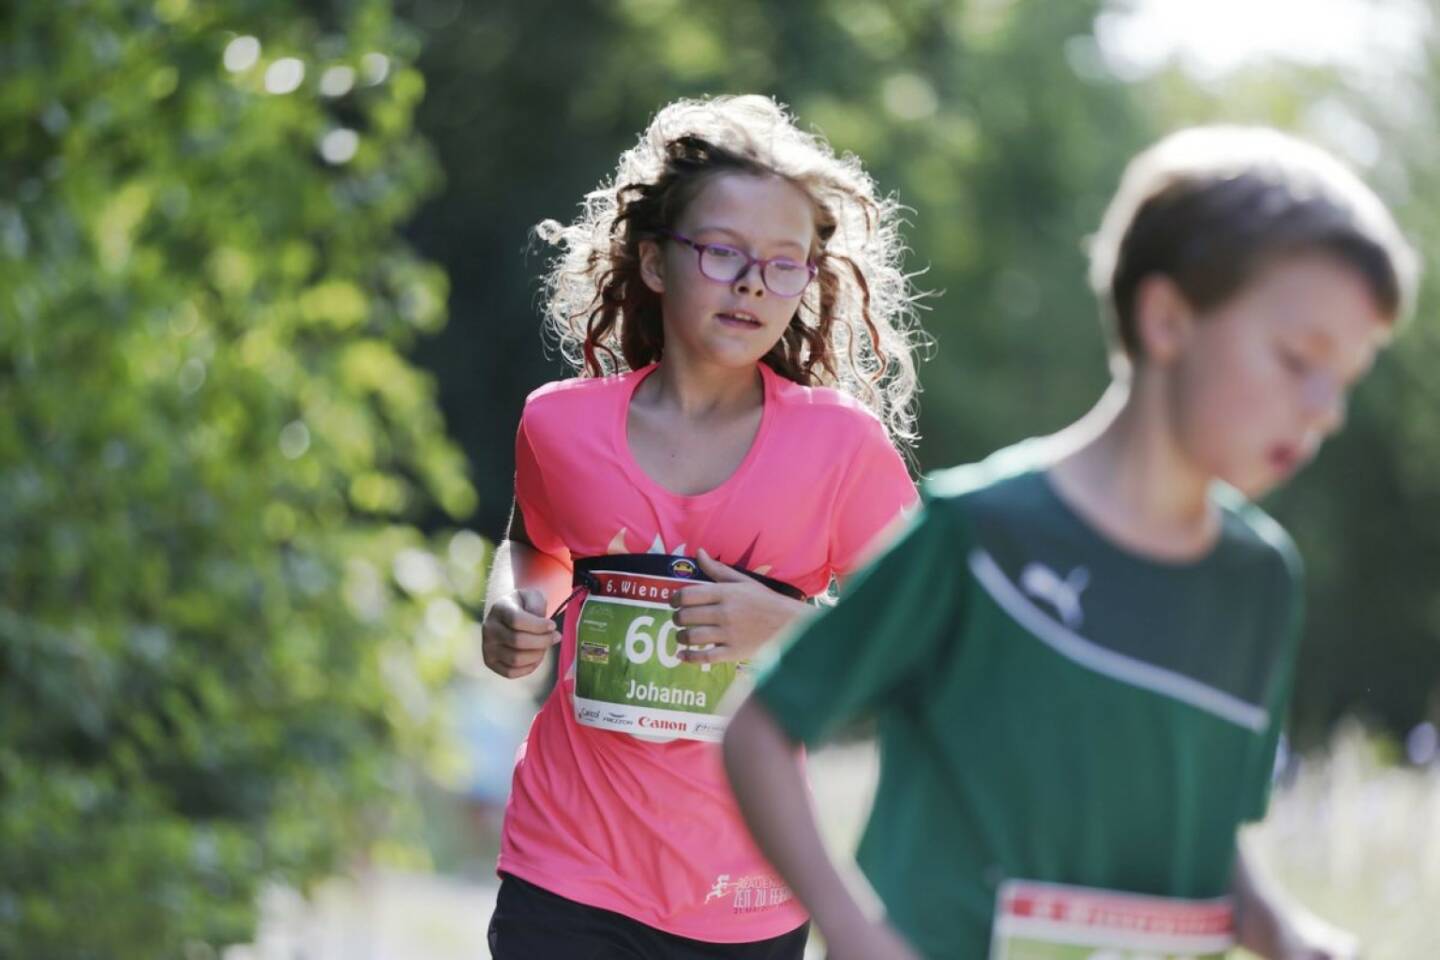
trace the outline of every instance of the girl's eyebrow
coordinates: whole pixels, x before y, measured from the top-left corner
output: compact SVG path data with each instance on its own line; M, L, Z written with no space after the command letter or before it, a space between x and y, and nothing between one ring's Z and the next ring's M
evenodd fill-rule
M696 228L694 232L698 235L704 233L722 233L733 239L744 242L750 239L747 235L728 227L707 225ZM776 242L771 246L778 247L787 247L797 250L808 252L808 248L803 244L789 239Z

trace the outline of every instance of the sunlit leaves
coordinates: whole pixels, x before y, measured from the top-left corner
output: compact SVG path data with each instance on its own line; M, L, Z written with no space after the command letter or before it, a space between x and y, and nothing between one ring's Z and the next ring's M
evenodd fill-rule
M459 454L446 440L429 382L403 358L415 336L444 322L445 277L399 242L394 231L436 181L435 165L410 124L422 90L411 37L380 0L349 4L342 19L310 17L280 3L115 0L7 6L0 38L0 160L11 184L0 210L0 556L0 955L130 957L176 956L183 944L248 938L258 885L270 876L302 882L331 866L347 845L365 844L397 801L396 758L424 750L433 696L467 643L483 551L448 550L407 526L435 506L459 518L475 503ZM435 556L442 575L422 597L397 584L392 562L399 551Z

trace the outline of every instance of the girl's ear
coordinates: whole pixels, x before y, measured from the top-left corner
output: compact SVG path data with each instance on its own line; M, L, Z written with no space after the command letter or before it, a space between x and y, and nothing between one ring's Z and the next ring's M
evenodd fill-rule
M641 240L639 246L640 274L642 280L648 288L657 294L664 294L664 265L662 252L658 243L653 240Z
M1167 276L1156 274L1142 280L1136 288L1134 306L1134 321L1138 342L1142 352L1142 363L1168 364L1182 352L1195 322L1194 310L1178 286Z

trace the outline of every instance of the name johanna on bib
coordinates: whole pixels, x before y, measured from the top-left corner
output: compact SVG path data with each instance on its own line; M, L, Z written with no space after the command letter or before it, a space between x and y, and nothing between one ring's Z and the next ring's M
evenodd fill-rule
M1011 880L1000 887L992 938L990 960L1222 960L1234 945L1233 906L1231 899L1188 900L1123 893L1073 886Z
M716 712L727 691L747 666L731 662L699 664L681 661L670 599L674 592L696 580L599 570L591 571L592 584L578 615L574 707L578 724L627 733L647 739L684 739L720 741L729 718Z

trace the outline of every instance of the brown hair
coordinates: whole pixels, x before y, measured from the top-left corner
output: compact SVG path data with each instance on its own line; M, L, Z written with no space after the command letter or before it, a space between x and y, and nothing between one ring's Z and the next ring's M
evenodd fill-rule
M1168 136L1132 160L1091 244L1091 284L1105 311L1113 356L1133 360L1141 356L1133 313L1137 288L1146 277L1158 274L1170 278L1197 310L1212 310L1236 294L1264 268L1285 257L1312 252L1329 253L1363 277L1382 312L1397 321L1409 313L1418 280L1418 259L1381 201L1351 171L1322 149L1271 128L1212 126L1187 129Z
M567 225L548 220L536 227L539 236L560 248L544 279L546 326L565 358L585 377L633 370L661 358L665 350L659 297L640 278L640 244L673 227L685 208L711 176L727 172L780 176L802 189L814 204L816 233L810 259L819 269L781 338L762 360L779 374L799 384L832 386L854 395L881 418L895 442L914 440L915 349L924 339L915 323L915 294L900 264L905 249L899 233L902 208L893 197L878 197L874 183L854 156L837 157L821 137L800 131L784 108L766 96L749 96L677 101L660 110L634 147L622 154L614 178L586 196L578 219Z

